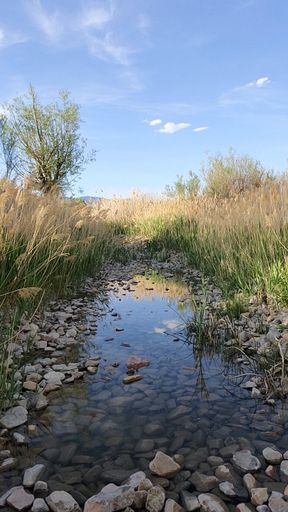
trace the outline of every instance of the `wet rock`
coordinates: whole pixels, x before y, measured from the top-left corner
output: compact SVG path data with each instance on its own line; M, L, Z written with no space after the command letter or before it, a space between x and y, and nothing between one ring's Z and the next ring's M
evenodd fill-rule
M260 461L253 455L252 454L250 450L246 449L234 453L233 458L233 462L236 468L240 471L244 473L247 472L254 472L260 469L261 465Z
M181 469L180 465L178 464L169 456L160 451L158 451L155 456L153 460L149 464L149 468L152 474L154 474L158 476L167 478L171 478L177 474Z
M280 465L280 477L282 482L288 482L288 460L283 460Z
M33 512L49 512L49 508L44 499L42 498L36 498L33 503L31 510Z
M141 368L148 367L150 364L151 363L147 360L143 358L135 356L130 356L127 360L126 365L128 369L132 369L137 370Z
M148 491L143 490L139 490L134 492L134 499L132 505L133 508L136 509L143 509L145 506L146 501L147 497Z
M288 512L288 502L285 501L280 493L274 492L273 491L268 501L268 505L271 512Z
M49 403L47 397L43 395L45 394L40 393L37 398L35 406L36 411L37 410L41 410L45 409L48 405Z
M102 473L102 468L100 465L96 465L91 468L85 473L83 478L84 482L89 483L96 483L100 474ZM121 479L119 483L123 482L122 481Z
M25 436L17 432L14 432L13 435L13 437L17 445L23 445L27 443Z
M46 467L42 464L37 464L32 467L25 470L23 480L23 486L28 488L33 487L36 482L40 477L43 473Z
M138 488L138 490L144 490L148 491L149 489L153 487L153 483L147 478L145 478L139 483Z
M165 500L165 492L162 487L158 486L153 486L147 493L147 498L145 507L148 511L149 512L161 512L164 506Z
M222 493L226 496L230 498L233 498L237 496L233 483L228 481L224 481L219 484L219 488Z
M132 471L125 470L121 469L108 469L110 470L106 470L101 473L101 480L108 483L112 482L118 485L125 481L131 475Z
M0 467L0 473L5 472L15 467L16 463L16 459L12 457L10 457L1 462Z
M200 494L198 497L199 502L201 507L201 511L206 512L229 512L228 508L227 507L223 501L217 496L209 493L205 494Z
M196 496L185 490L184 490L180 492L181 500L181 501L185 510L189 512L194 512L192 511L197 510L200 508L200 504L198 499L197 496Z
M255 488L251 489L251 503L256 506L262 505L266 503L268 500L268 492L267 488L263 487L264 488Z
M135 447L135 452L148 452L154 449L154 441L151 439L143 439L139 441L138 442Z
M144 481L150 482L151 486L149 487L152 487L152 483L148 480L146 479L146 475L143 471L139 471L130 475L128 479L124 482L124 485L128 486L135 490L135 489L140 487L138 486ZM139 489L142 490L149 490L147 489Z
M54 512L82 512L78 504L72 496L68 492L64 491L57 491L52 492L46 499L46 501L50 509Z
M26 408L22 406L15 406L17 407L13 407L6 412L5 415L0 418L0 423L1 425L9 430L17 427L27 422L28 412Z
M237 505L235 509L235 512L254 512L255 508L247 503L241 503Z
M189 407L183 405L179 405L179 406L173 409L168 415L168 419L170 420L174 420L191 412Z
M21 486L13 491L8 497L6 501L7 504L18 511L26 510L32 506L34 500L34 496L31 494L25 491L25 489Z
M166 504L165 502L164 512L180 512L183 510L181 506L172 499L167 499Z
M274 448L266 447L262 452L263 455L266 461L271 464L280 464L282 460L282 454L277 450L272 449Z
M202 492L208 492L214 488L215 487L216 487L219 481L218 480L215 476L208 476L198 471L197 471L192 474L192 475L190 479L197 491Z
M135 494L134 490L127 486L122 486L118 487L113 484L108 484L97 495L93 496L86 501L84 508L84 512L114 512L129 507L133 503Z
M248 473L243 476L243 482L244 484L250 495L251 493L252 488L256 488L257 486L257 482L253 475L250 473Z
M123 384L131 384L131 383L139 381L143 379L143 376L138 374L133 374L135 375L128 375L123 378Z
M274 465L269 465L265 470L265 474L270 478L275 479L273 480L278 480L279 478L277 467Z
M207 460L207 461L212 467L216 467L221 465L225 462L224 461L221 457L215 456L209 456Z
M4 493L0 498L0 507L4 507L6 503L8 497L15 491L24 488L21 486L16 486L14 487L13 487Z
M148 435L155 436L163 434L164 430L163 426L161 424L155 423L148 423L148 424L144 426L144 433Z
M35 484L33 489L33 493L35 497L43 498L47 496L48 494L48 486L46 482L44 481L38 480Z

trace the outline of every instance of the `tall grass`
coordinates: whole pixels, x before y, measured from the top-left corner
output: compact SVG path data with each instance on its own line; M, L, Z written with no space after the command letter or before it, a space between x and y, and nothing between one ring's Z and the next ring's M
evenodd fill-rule
M176 250L184 256L190 264L203 271L214 280L228 297L240 292L246 294L259 294L265 300L267 295L283 305L288 303L288 183L283 180L252 192L236 196L230 199L222 200L201 196L189 201L180 200L158 199L147 197L135 197L129 200L115 200L110 202L108 217L113 223L117 222L128 234L142 236L147 239L149 248L151 253Z
M1 322L0 341L0 397L6 397L8 391L13 389L12 382L8 382L8 374L12 376L9 345L13 331L16 327L24 311L30 314L38 307L40 301L44 302L46 298L64 293L89 273L96 272L111 255L114 249L115 233L112 225L105 221L105 210L97 205L86 205L79 201L61 199L53 196L40 197L25 189L20 189L8 181L0 181L0 318Z

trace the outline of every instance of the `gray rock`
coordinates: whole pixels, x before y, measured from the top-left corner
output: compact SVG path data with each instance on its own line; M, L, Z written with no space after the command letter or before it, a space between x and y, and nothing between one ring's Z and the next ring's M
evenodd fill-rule
M165 500L165 492L162 487L158 486L154 486L147 492L146 509L150 512L161 512L164 506Z
M0 507L4 507L6 503L7 498L15 491L24 487L20 486L16 486L14 487L13 487L4 493L0 498Z
M78 504L72 496L68 493L64 491L54 491L45 499L50 509L54 512L82 512Z
M244 473L249 472L253 472L259 470L261 466L261 464L257 457L253 456L250 450L246 449L234 453L233 458L233 462L236 468L240 471Z
M49 508L44 499L42 498L36 498L33 503L31 510L33 512L49 512Z
M0 473L7 471L15 467L16 463L16 459L12 457L10 457L1 462L0 467Z
M34 496L31 494L26 492L24 488L22 486L17 488L16 488L8 497L6 501L7 504L18 511L26 510L32 506L34 500Z
M124 483L124 485L126 485L130 487L135 490L139 485L142 481L146 480L146 474L142 471L138 471L129 476L129 477ZM144 489L143 489L141 490L146 490ZM152 488L152 483L151 486Z
M43 498L47 496L48 494L48 484L44 481L38 480L35 484L33 489L33 493L35 497Z
M153 460L149 464L149 468L152 473L158 476L167 478L171 478L177 474L181 469L180 465L173 460L172 458L160 451L158 451L155 456Z
M264 487L263 488L257 487L259 488L253 488L251 491L251 503L255 506L257 506L265 504L268 500L268 489Z
M0 418L0 424L5 428L9 429L9 430L17 427L27 422L28 413L27 409L22 406L15 406L17 407L13 407L6 412L5 415Z
M287 481L288 483L288 460L283 460L280 465L280 473L281 481L286 483Z
M181 506L175 501L172 499L167 499L165 504L164 511L165 512L180 512L183 510Z
M228 481L224 481L219 484L219 488L222 493L226 496L230 498L233 498L237 496L233 483Z
M274 450L273 448L267 447L262 452L263 455L266 461L271 464L280 464L282 460L283 456L282 455L278 450Z
M197 471L192 474L192 475L190 480L195 487L197 491L202 492L208 492L217 486L218 482L219 482L217 478L214 476L208 476L198 471Z
M180 492L181 500L181 501L185 510L189 511L187 512L192 512L199 509L200 508L200 504L198 499L197 496L196 496L185 490L184 490Z
M201 507L201 511L206 512L229 512L229 510L225 504L218 496L208 493L206 494L200 494L198 497L199 502Z
M29 487L27 488L33 487L36 482L41 476L45 470L45 466L42 464L37 464L32 467L25 470L23 479L23 483L24 487Z
M268 501L268 505L271 512L288 512L288 502L285 501L281 495L281 494L274 492L273 491Z
M134 500L135 494L134 490L130 487L125 485L118 487L114 484L107 484L97 495L93 496L86 501L84 508L84 512L115 512L123 509L127 507L131 506Z

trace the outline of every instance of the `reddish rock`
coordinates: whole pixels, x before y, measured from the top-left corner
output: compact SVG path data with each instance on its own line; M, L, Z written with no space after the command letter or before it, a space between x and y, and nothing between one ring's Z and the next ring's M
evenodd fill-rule
M130 356L132 357L129 357L126 363L127 368L129 369L133 369L138 370L138 369L143 368L149 366L150 362L147 360L140 357L134 356Z

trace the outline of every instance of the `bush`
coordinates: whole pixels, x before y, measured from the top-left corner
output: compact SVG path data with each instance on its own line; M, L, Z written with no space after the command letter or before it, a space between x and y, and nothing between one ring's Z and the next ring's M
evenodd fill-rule
M239 155L231 148L227 156L220 153L208 157L208 163L202 167L202 171L205 182L205 193L208 195L223 198L228 198L241 193L259 188L274 180L273 172L265 168L259 161L254 159L248 155Z
M199 194L200 188L200 179L196 174L191 171L189 171L187 180L182 175L178 175L176 180L172 186L168 185L166 186L165 193L168 197L183 199L190 199Z

